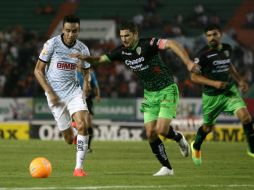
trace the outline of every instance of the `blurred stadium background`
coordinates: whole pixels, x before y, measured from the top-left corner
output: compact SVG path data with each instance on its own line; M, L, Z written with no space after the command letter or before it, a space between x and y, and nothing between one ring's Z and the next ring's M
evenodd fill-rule
M219 23L223 29L223 41L233 45L233 61L238 70L251 86L248 94L243 94L252 114L254 114L254 75L254 0L204 0L200 1L194 0L174 0L170 1L164 0L137 0L119 1L113 0L109 1L95 0L91 1L65 0L29 0L23 1L13 0L0 2L0 93L0 121L4 121L0 126L2 138L44 138L38 134L46 134L47 138L59 138L48 128L41 133L37 132L45 123L54 130L54 122L47 106L43 91L33 75L33 70L40 51L44 42L50 37L60 33L62 19L65 15L73 13L81 17L81 28L80 39L86 43L90 49L92 55L97 55L110 51L120 44L116 28L121 20L132 20L139 25L142 37L151 36L177 39L186 49L193 58L198 49L206 43L203 34L203 27L208 23ZM95 67L101 90L103 101L95 106L96 139L111 139L112 134L115 139L123 140L135 138L142 139L142 116L139 112L138 108L142 99L143 91L135 75L122 64L114 63L107 65ZM178 58L169 51L163 51L162 56L165 61L172 66L175 74L175 79L180 88L181 100L178 109L178 117L173 124L180 130L193 133L200 124L201 104L200 100L201 92L201 86L193 84L189 79L189 75ZM6 121L28 121L27 125L29 132L25 135L17 136L9 135L6 131ZM243 139L241 130L237 120L233 117L221 115L218 123L231 128L232 124L241 131L237 136L233 136L231 140ZM121 131L128 131L127 135L120 137ZM139 134L132 135L131 128ZM18 131L23 127L17 127ZM112 126L117 127L112 130Z
M18 139L27 140L31 139L52 140L62 139L56 127L47 105L43 90L38 84L33 74L34 67L43 44L49 37L59 33L59 26L64 15L74 13L81 17L81 28L80 39L88 45L91 54L98 55L111 50L120 44L116 30L119 23L123 20L132 20L139 25L141 37L152 36L156 37L173 38L181 43L189 53L192 58L198 49L206 43L203 34L203 27L208 23L219 23L223 29L223 41L232 45L233 49L233 62L242 76L247 80L250 86L249 92L243 95L251 113L254 117L254 0L126 0L112 0L108 1L98 0L89 1L81 0L1 0L0 5L0 139ZM138 109L142 100L143 90L134 74L122 64L115 62L109 65L95 67L101 90L102 99L101 103L95 104L94 113L95 140L108 141L140 141L145 138L143 132L143 118ZM184 132L188 139L192 139L201 122L201 87L192 83L187 72L179 60L169 51L164 51L161 55L166 62L172 66L175 74L175 81L179 84L181 98L177 118L172 124L178 129ZM244 134L237 118L225 115L221 115L214 133L209 135L208 140L216 141L244 142Z

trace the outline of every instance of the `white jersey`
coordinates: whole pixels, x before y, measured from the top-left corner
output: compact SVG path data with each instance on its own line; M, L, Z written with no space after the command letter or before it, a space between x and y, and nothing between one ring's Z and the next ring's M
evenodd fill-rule
M87 46L82 43L81 41L77 40L73 46L69 47L63 43L62 34L57 36L50 39L44 44L43 49L40 54L39 59L47 64L45 71L45 76L48 83L52 88L56 94L60 99L65 100L72 98L83 91L81 89L76 79L76 68L78 60L77 58L71 58L70 55L72 53L80 53L84 55L90 55L89 51Z

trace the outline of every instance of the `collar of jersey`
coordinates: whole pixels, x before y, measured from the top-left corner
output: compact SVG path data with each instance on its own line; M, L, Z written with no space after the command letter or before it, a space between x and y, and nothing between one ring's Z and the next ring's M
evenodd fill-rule
M222 44L219 44L219 46L215 48L214 48L208 44L208 45L210 49L214 49L218 51L222 50L223 46Z
M61 34L61 40L63 44L69 48L72 48L76 43L76 39L75 42L73 44L72 46L71 44L71 46L65 43L63 38L63 34Z
M139 40L137 40L134 45L135 46L133 46L127 49L132 50L133 50L137 47Z

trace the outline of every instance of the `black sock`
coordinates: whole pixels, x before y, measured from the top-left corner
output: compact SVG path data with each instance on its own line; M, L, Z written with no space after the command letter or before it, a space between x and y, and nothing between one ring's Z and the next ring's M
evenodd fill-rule
M88 149L90 149L91 143L93 136L93 129L94 128L90 127L88 129L87 128L89 137L88 144Z
M254 130L252 122L251 122L247 124L243 124L243 127L246 137L249 147L249 151L252 153L254 153Z
M152 151L155 155L161 164L166 167L170 169L172 169L172 168L169 162L167 155L165 151L165 149L164 145L160 139L161 138L159 138L154 141L155 142L150 142L150 144Z
M179 142L181 140L182 136L181 134L174 130L172 126L170 126L169 129L168 134L165 136L166 138L176 140L174 141Z
M208 133L204 132L203 127L202 125L198 130L195 138L195 142L194 142L193 146L196 150L200 150L201 149L201 145L205 139Z

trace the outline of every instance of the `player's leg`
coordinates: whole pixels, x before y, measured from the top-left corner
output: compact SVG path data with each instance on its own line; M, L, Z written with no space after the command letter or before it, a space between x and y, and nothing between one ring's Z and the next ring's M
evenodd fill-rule
M195 140L191 142L192 159L195 165L200 165L202 162L201 150L201 146L206 137L213 129L214 125L209 125L203 124L198 130L195 137Z
M87 116L87 121L88 123L87 128L89 137L88 146L88 152L92 152L91 143L92 143L93 135L93 125L92 121L93 117L93 105L92 98L87 98L86 101L89 112L89 114Z
M90 114L89 113L87 117L88 125L88 129L87 127L89 137L88 146L88 152L92 152L91 144L92 142L93 137L93 133L92 118L93 116Z
M244 131L246 136L247 141L249 145L248 155L254 157L254 131L253 126L252 119L246 107L246 105L240 94L240 93L237 87L235 86L234 86L230 89L231 95L227 102L225 111L230 113L234 113L240 120L243 126Z
M197 131L193 145L193 147L197 150L201 150L201 146L206 137L213 129L214 125L208 124L204 124L200 127L199 127L198 131Z
M177 103L178 105L179 98L179 94L177 85L173 84L161 90L158 95L159 99L160 105L156 127L157 133L160 135L173 140L177 142L180 148L180 150L183 156L186 157L189 155L190 151L189 145L185 138L183 134L175 130L174 129L170 124L172 119L176 117Z
M69 113L67 109L67 105L63 102L59 102L57 105L53 106L50 102L48 98L47 96L49 107L54 117L57 124L58 129L60 130L63 135L65 142L69 144L72 144L74 138L74 134L71 128L71 123L72 121Z
M174 129L171 125L170 127L171 119L163 118L159 118L157 121L156 127L157 133L158 134L169 139L171 139L177 142L180 148L181 154L185 157L187 157L189 155L190 151L189 145L185 138L183 134L178 131L174 130ZM170 113L170 111L166 112L169 113Z
M201 146L205 139L208 134L213 130L216 119L218 116L223 110L224 109L225 97L221 95L213 96L209 96L203 93L202 98L202 104L203 118L204 122L202 126L200 126L195 136L195 140L191 142L192 158L193 162L197 165L199 165L202 163L201 150Z
M162 167L158 172L154 174L154 176L158 176L173 175L173 170L169 162L167 155L165 151L164 145L159 137L157 132L163 133L165 137L167 132L168 134L168 129L167 127L169 127L170 119L166 120L162 120L168 123L163 123L163 125L167 126L165 129L164 126L161 129L162 122L160 122L158 128L157 126L160 119L160 111L163 106L167 106L160 103L164 100L166 101L164 102L171 102L166 99L168 94L173 94L173 98L172 99L176 101L178 100L178 91L179 90L175 89L176 85L169 85L171 86L165 88L160 91L154 92L149 92L145 90L145 97L141 109L144 113L144 117L146 132L152 151L156 156L162 165ZM176 112L176 110L173 111ZM166 130L166 132L163 131ZM169 115L168 113L167 116Z
M74 176L84 176L88 175L83 171L83 166L88 147L88 140L89 138L87 130L87 123L86 119L88 113L86 104L82 96L82 93L69 101L67 105L70 114L74 120L76 124L76 129L78 130L77 141L76 161L76 164L75 169L73 173Z
M254 130L253 126L252 119L246 107L244 107L236 111L236 114L237 116L240 120L243 126L244 131L246 136L247 141L249 146L248 153L250 156L254 157Z
M162 167L158 172L153 175L155 176L160 176L173 175L173 170L171 166L165 150L164 144L163 143L157 134L156 131L155 126L156 128L156 120L155 120L145 123L146 134L152 151L153 153L161 164L162 166ZM146 117L147 119L147 116Z

